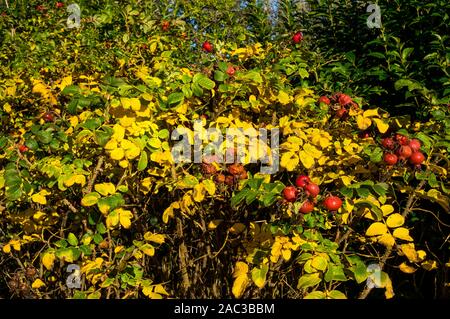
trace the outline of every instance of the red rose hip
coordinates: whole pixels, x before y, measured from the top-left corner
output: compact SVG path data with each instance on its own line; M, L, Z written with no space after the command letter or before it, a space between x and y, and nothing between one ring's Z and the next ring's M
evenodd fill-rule
M299 175L301 176L298 176L295 182L296 186L302 188L304 188L307 184L311 182L310 178L308 176L304 175Z
M326 209L330 211L337 211L342 205L342 201L339 197L335 196L329 196L324 200L323 204Z
M300 43L302 41L303 37L303 36L302 32L298 32L294 34L292 38L292 41L296 44Z
M203 50L207 52L212 52L213 48L212 44L210 42L206 41L205 41L202 46Z
M389 165L395 165L397 163L398 159L398 157L394 154L390 153L386 153L385 155L384 153L384 162Z
M419 140L415 139L411 139L409 143L409 147L414 151L412 152L418 152L420 150L421 146L421 142Z
M318 185L313 183L310 183L306 185L304 189L305 189L306 193L310 196L314 198L315 197L319 194L320 190L319 186Z
M415 165L419 165L423 163L425 159L425 157L423 153L419 152L414 152L409 158L410 163Z
M283 196L285 200L289 202L293 202L296 200L297 194L297 189L293 186L288 186L284 188L283 192Z
M312 212L314 208L314 203L310 202L312 201L306 200L302 205L299 210L299 212L303 214L307 214Z

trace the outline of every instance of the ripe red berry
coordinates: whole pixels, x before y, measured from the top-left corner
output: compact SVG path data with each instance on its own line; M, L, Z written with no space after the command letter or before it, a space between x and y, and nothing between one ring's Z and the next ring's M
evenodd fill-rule
M303 37L303 36L302 32L298 32L294 34L292 38L292 41L296 44L297 44L302 41Z
M234 177L230 175L227 175L225 178L225 184L229 186L232 186L234 183Z
M61 2L57 2L56 5L57 8L62 8L64 5L65 4Z
M342 108L341 108L337 110L336 113L336 117L341 118L339 119L344 119L346 116L348 111L346 110L348 109Z
M215 180L217 183L224 183L225 181L225 175L221 174L217 174L219 175L216 175Z
M409 143L409 139L405 136L401 134L396 134L395 138L400 145L408 145Z
M18 148L21 153L27 152L29 149L27 146L22 144L21 146L20 144Z
M398 158L395 154L389 153L385 153L384 156L384 162L389 165L395 165L397 163L398 159Z
M227 70L226 71L226 72L229 76L233 76L235 73L235 68L232 66L228 66Z
M311 182L310 178L308 176L304 175L299 175L301 176L298 176L295 182L296 186L302 188L304 188L307 184Z
M318 101L319 105L320 103L324 103L328 105L331 103L331 102L329 98L325 96L321 96Z
M296 200L297 194L297 189L293 186L288 186L284 188L283 192L283 196L285 200L289 202L293 202Z
M329 196L324 200L323 204L326 209L330 211L337 211L342 205L342 201L339 197L335 196Z
M237 163L230 165L228 168L228 172L232 175L239 175L243 173L244 171L244 166L243 168L242 164Z
M48 112L49 113L45 113L43 116L44 121L48 122L52 122L54 119L53 114Z
M409 143L410 148L414 151L412 152L418 152L420 150L421 146L421 142L419 140L415 139L411 139Z
M398 155L400 159L404 159L409 158L412 154L413 152L411 148L407 145L403 145L398 149L397 154Z
M207 52L212 52L213 48L212 44L207 41L205 41L202 46L203 50Z
M299 212L303 214L307 214L313 211L314 207L314 203L308 200L306 200L302 205L299 210Z
M384 147L391 150L395 148L395 143L393 139L391 138L384 138L383 140L382 138L382 143L383 147Z
M169 21L163 21L162 24L162 29L165 33L166 32L169 30L170 25Z
M314 198L315 197L319 194L320 190L319 186L318 185L313 183L310 183L306 185L304 189L305 189L306 193L310 196Z
M413 153L412 154L409 158L410 163L414 165L418 165L422 164L422 163L425 159L425 158L424 154L418 151Z
M345 94L340 94L339 97L339 103L341 106L345 106L351 103L352 103L352 101L351 97Z

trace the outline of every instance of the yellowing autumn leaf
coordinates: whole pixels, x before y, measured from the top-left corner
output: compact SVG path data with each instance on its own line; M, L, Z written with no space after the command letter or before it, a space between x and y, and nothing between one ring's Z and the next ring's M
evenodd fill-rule
M415 249L415 245L412 243L408 243L410 244L404 244L400 245L400 249L403 254L407 257L410 262L417 262L418 260L418 258L417 253Z
M358 128L361 130L365 130L371 126L372 122L370 118L363 117L362 115L357 115L356 119Z
M407 241L413 241L413 239L409 234L409 230L405 228L401 227L400 228L396 228L393 232L393 236L400 239Z
M240 298L242 295L249 282L248 273L249 269L247 264L243 262L237 262L235 268L233 275L234 280L232 288L232 293L235 297L236 298Z
M101 197L98 193L94 192L90 192L92 193L87 194L83 197L81 201L81 205L86 207L95 205Z
M43 205L47 204L46 196L52 194L46 190L42 190L38 193L34 194L31 196L31 200L36 203L42 204Z
M304 167L308 169L314 166L315 163L314 158L314 157L309 154L303 150L299 152L299 156L302 163Z
M387 229L386 225L380 222L375 222L370 225L366 232L366 236L371 236L382 235L386 233L387 233L388 229Z
M154 243L161 244L165 242L165 235L152 233L150 232L146 232L144 235L144 239L147 241L156 242Z
M116 160L121 160L125 155L125 153L123 149L121 148L116 148L118 149L113 150L110 155L111 159Z
M372 117L379 117L378 110L378 108L374 108L376 109L369 109L365 111L364 110L363 117L367 118Z
M131 211L122 209L123 208L119 208L115 210L118 210L119 215L119 219L120 223L124 228L128 229L131 225L131 220L133 217L133 213L132 215Z
M409 266L406 262L402 262L404 263L400 264L399 269L403 272L409 274L410 274L414 273L417 269L411 266Z
M31 288L32 287L34 289L38 289L45 286L45 283L40 279L36 279L32 284Z
M389 125L383 121L384 120L374 118L373 120L375 123L380 133L384 134L389 129Z
M54 263L54 262L56 258L55 254L52 252L45 252L42 258L42 263L47 270L52 270Z
M139 247L139 249L145 254L149 256L153 256L155 253L155 248L150 244L145 244Z
M109 182L108 183L104 183L96 184L94 187L95 190L102 195L105 196L114 194L116 191L114 184L113 184Z
M396 213L389 216L386 221L387 226L391 228L395 228L403 225L405 221L404 217L400 214L398 213Z
M387 233L385 233L378 238L378 242L383 245L387 247L392 247L395 243L395 239L391 234Z
M297 166L299 162L299 158L297 156L294 152L285 152L281 157L280 165L285 168L289 171L293 171Z
M430 271L438 268L437 263L436 261L432 260L427 260L421 264L421 267L428 271Z
M379 208L382 210L383 214L383 216L387 216L393 212L394 212L394 207L391 205L383 205Z
M285 105L291 102L292 98L286 92L282 91L280 91L277 98L280 103L284 105Z

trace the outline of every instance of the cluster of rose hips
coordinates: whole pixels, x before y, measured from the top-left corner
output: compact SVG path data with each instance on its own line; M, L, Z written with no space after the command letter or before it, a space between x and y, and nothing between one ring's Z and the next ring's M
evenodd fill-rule
M218 170L216 165L214 165L218 160L217 156L213 155L214 156L204 157L202 164L202 173L208 176L215 175L215 181L220 184L224 184L231 186L235 184L238 180L248 179L248 174L243 165L239 163L233 163L227 166L226 171L222 172Z
M305 175L301 175L296 178L295 184L297 186L288 186L284 188L283 193L284 200L291 203L296 201L299 199L303 200L303 203L299 210L300 213L305 214L311 213L313 210L317 201L316 198L320 192L320 189L318 185L314 183L312 183L309 177ZM338 196L330 196L326 197L322 204L327 210L332 211L337 211L342 205L342 201ZM300 195L303 193L303 196Z
M405 136L397 133L394 137L387 137L381 140L381 143L385 150L384 154L383 159L386 164L391 166L397 164L398 160L403 161L409 160L412 165L419 167L424 162L425 158L424 154L420 151L421 147L421 142L416 139L409 139Z
M335 93L329 98L326 96L321 96L318 101L319 104L323 103L327 105L331 105L331 109L335 112L334 114L337 118L341 119L345 119L348 115L348 109L346 109L350 106L356 105L356 104L349 95L341 93Z

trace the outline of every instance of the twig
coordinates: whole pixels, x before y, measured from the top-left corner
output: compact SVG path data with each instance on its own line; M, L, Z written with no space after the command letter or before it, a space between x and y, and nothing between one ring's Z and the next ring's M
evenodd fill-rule
M182 273L184 291L187 291L190 286L190 282L189 277L187 271L187 266L186 257L187 251L186 246L183 239L183 232L181 220L180 218L177 218L177 232L178 237L182 239L182 241L180 244L179 249L179 253L180 269Z
M70 203L66 198L62 200L65 205L68 206L69 209L74 213L78 213L78 210L74 207L72 203Z
M87 187L84 189L83 193L86 194L92 192L92 189L98 174L101 170L101 166L103 165L104 157L102 156L100 156L91 178L88 183Z

